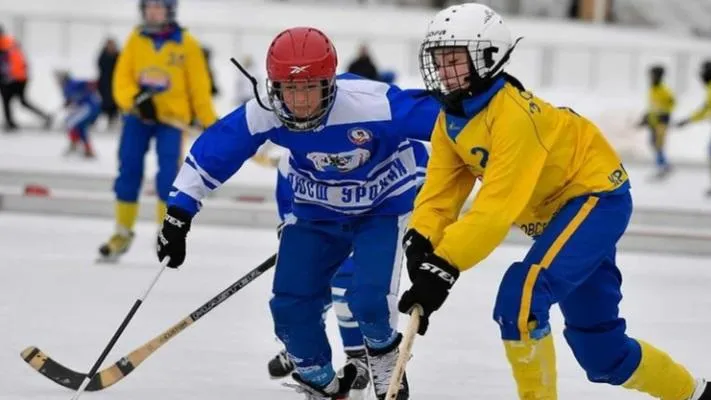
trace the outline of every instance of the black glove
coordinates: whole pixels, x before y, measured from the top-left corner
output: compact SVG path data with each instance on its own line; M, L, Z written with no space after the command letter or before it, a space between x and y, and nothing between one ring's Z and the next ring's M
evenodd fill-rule
M429 317L433 312L439 309L446 299L452 286L459 277L460 271L443 259L437 256L433 252L425 256L424 260L414 273L413 283L410 289L403 293L398 305L399 312L409 313L414 306L418 304L422 307L423 311L418 330L419 335L424 335L428 327Z
M152 122L158 122L156 107L152 98L153 93L148 91L140 91L134 98L134 108L138 114L139 118L145 121Z
M186 236L190 229L191 221L192 217L186 211L171 205L168 209L161 228L157 238L157 254L158 258L161 263L166 256L170 258L167 266L171 268L177 268L184 262L186 254Z
M410 281L414 282L415 271L416 272L424 260L426 255L432 253L434 250L430 241L415 230L410 228L406 233L403 239L403 247L405 251L405 255L407 258L407 264L406 264Z

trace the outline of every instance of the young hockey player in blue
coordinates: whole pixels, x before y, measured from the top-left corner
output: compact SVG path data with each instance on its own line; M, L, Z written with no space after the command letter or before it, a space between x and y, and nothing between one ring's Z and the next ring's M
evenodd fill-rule
M439 111L437 103L422 91L404 91L394 86L349 75L336 77L337 59L334 46L323 33L313 28L293 28L280 33L270 45L267 56L268 94L271 109L264 110L254 98L206 130L193 145L175 181L166 217L157 241L157 253L160 260L169 257L168 267L177 268L185 261L186 238L193 217L201 206L200 200L227 180L268 140L291 151L288 178L294 192L293 219L283 226L270 304L276 332L296 366L293 376L308 399L337 399L346 396L357 373L357 366L347 363L341 376L336 376L322 316L325 306L331 302L330 282L338 267L351 255L356 266L346 299L364 337L376 395L383 400L397 356L401 336L396 329L397 313L395 309L402 256L399 246L416 193L416 165L413 145L407 138L429 140L431 129ZM403 400L410 396L404 379L397 398Z
M65 121L65 125L68 131L70 141L70 145L65 154L68 155L77 151L80 143L83 147L83 155L87 158L94 158L95 156L93 149L90 143L88 131L90 127L96 120L101 111L101 99L95 82L84 80L73 79L67 71L57 71L56 75L64 97L64 104L68 111Z
M370 381L367 371L367 361L364 341L359 327L348 305L346 294L351 285L355 269L355 264L352 257L348 257L338 269L331 281L332 305L338 321L340 335L347 360L357 365L360 364L359 372L364 372L358 375L352 386L353 390L363 390L367 388ZM288 180L289 164L289 154L287 151L278 162L278 170L276 186L276 198L278 213L282 222L279 226L279 235L283 225L293 218L292 207L294 196L293 190ZM288 357L284 349L268 363L268 370L271 378L276 379L288 376L295 368L294 364ZM417 167L416 178L418 191L424 182L426 166L429 156L427 148L422 142L412 141Z

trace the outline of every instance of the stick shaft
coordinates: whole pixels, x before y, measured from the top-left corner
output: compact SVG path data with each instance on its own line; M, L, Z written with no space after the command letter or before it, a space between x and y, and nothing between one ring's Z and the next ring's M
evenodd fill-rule
M419 327L420 319L423 313L421 306L415 305L410 315L410 320L402 341L398 358L390 380L385 400L395 400L397 396L403 376L404 376L406 365L410 358L415 337Z
M72 399L73 400L77 400L84 391L95 374L116 343L143 302L157 282L160 277L166 268L169 258L166 258L163 263L159 271L153 279L148 287L139 299L137 299L120 325L99 357L96 361Z

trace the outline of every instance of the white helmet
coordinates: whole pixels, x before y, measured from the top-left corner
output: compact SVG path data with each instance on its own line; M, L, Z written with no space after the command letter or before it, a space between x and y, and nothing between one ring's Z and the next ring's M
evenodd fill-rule
M488 82L502 72L516 43L512 39L511 33L499 14L487 6L476 3L467 3L449 7L437 13L429 23L427 33L420 49L420 67L424 82L429 90L446 95L453 91L446 89L440 80L435 62L432 55L432 51L438 48L466 48L470 60L469 75L470 88L466 91L469 95L477 93L477 87L486 87Z

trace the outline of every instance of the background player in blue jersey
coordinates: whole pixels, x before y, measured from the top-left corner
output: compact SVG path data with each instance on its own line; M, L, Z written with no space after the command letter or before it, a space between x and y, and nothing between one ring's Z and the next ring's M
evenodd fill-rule
M331 353L322 316L324 307L331 302L331 279L340 265L351 255L356 266L346 298L363 335L375 391L379 398L384 399L402 336L396 331L397 313L395 308L402 256L399 244L415 197L417 168L413 146L408 138L428 140L439 109L435 101L420 90L408 91L380 82L366 80L353 75L336 76L337 58L334 46L323 33L313 28L300 27L280 32L268 48L267 63L269 110L253 99L207 129L194 143L174 183L167 214L157 241L158 259L170 258L169 267L177 268L184 262L186 237L193 217L201 206L200 200L228 180L267 139L291 152L287 177L294 193L292 220L283 225L270 305L276 332L296 366L293 376L308 399L342 398L349 390L358 372L355 364L346 364L343 375L337 377L331 362ZM404 380L397 399L409 398L408 382Z
M85 80L73 79L67 71L57 71L56 76L64 97L64 104L67 109L67 115L65 120L65 124L70 141L70 145L65 154L69 155L76 152L81 144L83 148L83 155L88 158L93 158L95 155L89 139L89 135L88 131L91 126L96 120L101 111L101 99L98 93L96 82Z
M342 345L348 361L363 364L361 371L367 372L367 361L364 341L359 327L348 305L346 294L350 287L355 270L355 264L352 257L348 257L340 266L331 281L331 295L332 303L327 306L332 306L337 317ZM283 225L293 218L292 209L294 194L287 177L289 168L289 155L287 151L278 162L278 170L276 186L276 199L278 212L281 222L279 226L279 234ZM268 370L271 377L275 379L285 377L292 373L295 367L284 349L268 363ZM417 168L416 177L418 190L424 182L426 168L429 155L426 147L423 142L413 141L412 144L415 155ZM368 374L358 375L352 386L354 390L363 390L367 388L370 381Z

